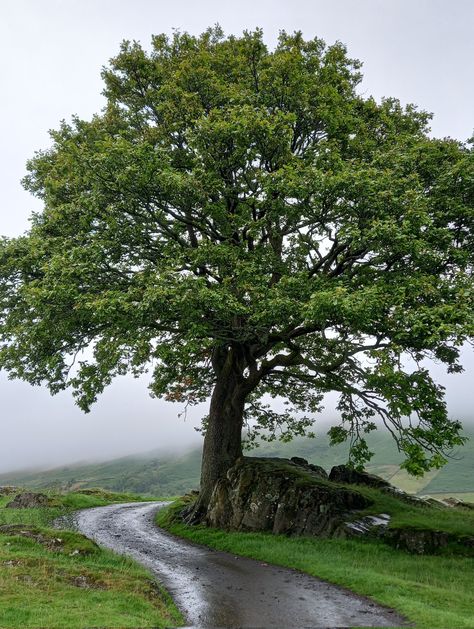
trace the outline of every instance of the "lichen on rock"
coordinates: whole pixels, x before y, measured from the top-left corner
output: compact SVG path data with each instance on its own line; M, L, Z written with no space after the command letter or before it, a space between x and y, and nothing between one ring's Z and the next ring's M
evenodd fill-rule
M339 529L344 527L350 513L370 506L370 500L352 488L342 488L326 480L324 469L309 465L305 460L296 460L242 457L215 486L208 509L206 518L207 524L228 530L249 531L268 531L277 534L332 536Z

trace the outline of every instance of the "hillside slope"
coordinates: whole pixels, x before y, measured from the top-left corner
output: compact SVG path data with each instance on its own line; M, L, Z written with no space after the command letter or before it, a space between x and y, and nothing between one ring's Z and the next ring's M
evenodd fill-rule
M96 464L67 466L47 471L4 474L0 475L0 485L18 485L34 488L52 487L73 490L83 487L101 487L107 489L159 496L170 495L180 495L198 486L201 453L198 448L187 453L168 457L153 451L139 456L130 456ZM471 440L462 448L457 450L446 466L439 470L434 470L420 479L408 476L399 466L402 459L389 435L381 431L371 434L370 443L375 455L366 469L387 479L393 484L409 492L421 494L474 494L474 429L464 431ZM327 469L347 461L348 449L346 445L330 447L325 434L313 439L297 439L287 444L275 443L263 444L249 455L287 457L300 456Z

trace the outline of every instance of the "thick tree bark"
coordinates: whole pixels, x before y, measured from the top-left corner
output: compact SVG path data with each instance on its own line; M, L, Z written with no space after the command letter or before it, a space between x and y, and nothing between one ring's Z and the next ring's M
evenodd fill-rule
M217 480L227 471L242 454L242 438L243 416L246 394L243 384L243 368L232 349L227 356L224 365L219 370L211 399L208 421L204 440L201 472L200 495L192 516L192 521L198 521L204 516L213 490Z
M243 418L244 401L229 387L224 388L218 385L215 389L212 397L208 424L204 441L201 471L200 496L202 502L207 504L215 484L219 477L225 473L242 454L241 437Z

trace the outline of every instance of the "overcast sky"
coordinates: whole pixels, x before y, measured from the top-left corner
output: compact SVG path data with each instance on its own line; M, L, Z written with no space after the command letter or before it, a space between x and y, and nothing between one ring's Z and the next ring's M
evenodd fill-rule
M365 95L398 97L403 103L412 102L433 113L432 135L464 140L473 135L474 75L474 0L244 0L236 1L213 0L0 0L0 136L2 143L0 174L0 234L14 237L27 229L30 212L41 209L39 203L22 190L20 183L27 159L50 143L47 131L74 114L86 119L102 108L100 69L117 51L122 39L138 40L147 48L152 34L172 32L173 27L197 34L218 21L227 34L262 26L267 44L274 45L280 29L301 30L306 38L321 37L329 43L339 40L346 44L350 55L364 61L362 89ZM189 444L198 439L194 428L203 409L194 410L185 421L177 417L181 407L150 399L144 381L122 378L111 386L89 415L84 415L74 405L68 392L52 398L47 391L18 381L8 381L5 374L0 374L1 416L1 447L0 471L35 465L49 466L84 459L103 458L160 447ZM472 417L473 353L465 350L465 374L447 377L442 369L434 366L435 377L447 387L448 405L452 414L467 420Z

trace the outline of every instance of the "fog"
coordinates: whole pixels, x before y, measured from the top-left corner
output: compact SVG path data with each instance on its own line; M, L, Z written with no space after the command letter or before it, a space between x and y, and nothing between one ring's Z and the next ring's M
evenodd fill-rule
M0 73L2 96L0 103L0 135L2 142L0 177L0 234L14 236L28 229L28 216L42 207L20 187L27 159L50 143L47 131L74 113L85 119L102 108L100 69L117 52L121 39L138 39L146 48L152 33L171 32L174 27L197 34L218 21L227 34L262 26L268 45L275 44L279 29L302 30L305 37L320 36L329 43L339 40L347 44L350 55L364 61L362 91L366 95L399 97L403 103L413 102L433 113L432 135L466 139L473 135L473 115L474 3L469 0L398 0L390 2L383 0L274 0L229 2L221 1L99 0L2 0L0 7ZM194 429L205 409L192 409L186 420L177 417L183 407L149 398L145 380L123 377L110 386L88 416L77 410L68 392L53 397L44 389L9 379L0 373L2 455L0 459L0 471L31 466L50 466L87 459L102 459L158 448L168 452L200 442ZM447 389L448 407L452 415L472 422L472 387L474 380L473 350L467 347L463 353L464 374L448 377L440 366L432 365L432 373ZM325 418L335 415L331 397Z

